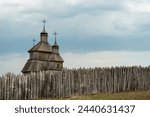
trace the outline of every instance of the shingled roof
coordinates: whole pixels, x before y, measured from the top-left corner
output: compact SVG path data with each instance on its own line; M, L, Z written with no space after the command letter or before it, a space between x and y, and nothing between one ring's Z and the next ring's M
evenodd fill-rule
M58 52L58 54L54 53L52 53L48 60L48 61L57 62L64 62L62 58Z
M29 50L28 52L38 51L43 52L47 52L51 53L52 52L52 48L50 44L47 42L39 42L39 43Z
M22 70L24 73L30 72L33 71L37 71L37 61L27 61L27 62Z

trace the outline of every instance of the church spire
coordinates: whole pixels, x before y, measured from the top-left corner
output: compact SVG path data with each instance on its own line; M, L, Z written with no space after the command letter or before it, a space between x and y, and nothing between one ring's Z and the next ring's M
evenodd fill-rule
M41 42L48 42L48 34L45 29L45 25L47 21L45 19L41 22L43 22L43 31L41 33Z
M56 54L59 54L59 45L58 47L56 36L59 34L55 32L53 33L55 37L55 41L53 46L52 47L52 52Z
M57 39L56 38L58 34L57 32L52 33L55 35L55 40L54 45L57 45L58 47L57 43Z
M41 32L46 32L45 28L45 24L48 22L44 19L42 22L43 22L43 31Z

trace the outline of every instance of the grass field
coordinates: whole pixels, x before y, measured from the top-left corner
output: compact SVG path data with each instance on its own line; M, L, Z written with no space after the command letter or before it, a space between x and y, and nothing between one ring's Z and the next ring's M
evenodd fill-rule
M131 92L117 93L102 93L90 95L86 96L87 95L77 96L73 96L69 98L60 98L63 100L150 100L150 91L139 91L135 92Z

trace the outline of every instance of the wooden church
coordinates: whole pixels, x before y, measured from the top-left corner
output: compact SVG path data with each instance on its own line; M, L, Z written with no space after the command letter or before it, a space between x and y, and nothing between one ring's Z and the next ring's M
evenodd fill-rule
M48 41L48 34L45 29L45 25L46 21L44 19L43 24L44 22L43 30L40 34L40 42L35 45L28 51L30 55L29 54L29 58L22 70L22 73L27 73L41 71L47 71L51 70L56 71L61 71L63 68L63 62L64 62L62 58L59 53L59 47L57 43L56 37L57 33L56 32L54 33L55 37L55 41L53 45L51 46Z

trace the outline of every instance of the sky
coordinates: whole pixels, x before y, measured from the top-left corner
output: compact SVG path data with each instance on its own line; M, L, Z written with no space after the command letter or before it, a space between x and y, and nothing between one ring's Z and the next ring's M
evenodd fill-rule
M150 62L150 0L109 0L109 2L106 0L0 0L0 44L0 75L10 72L19 73L28 59L29 55L27 51L33 46L32 40L35 39L38 44L40 37L40 33L42 30L43 25L41 21L45 18L47 22L46 25L46 30L49 34L49 41L52 46L54 42L54 37L53 33L56 31L58 33L57 40L60 47L60 53L64 60L64 66L68 68L93 67L100 67L123 66L131 66L136 65L149 66Z

